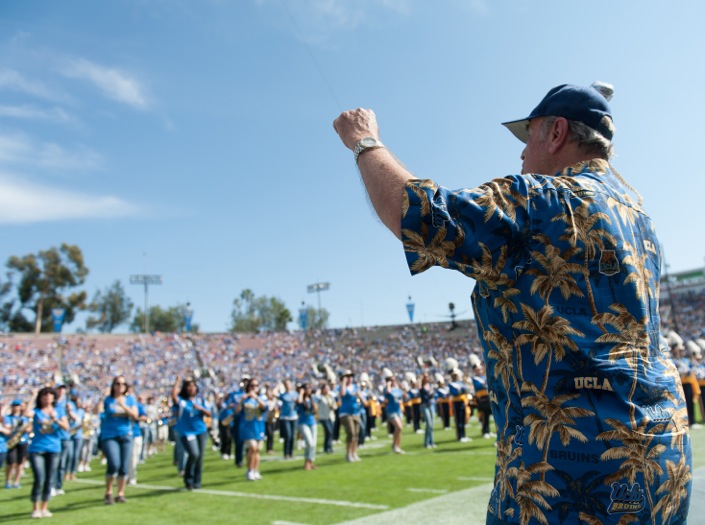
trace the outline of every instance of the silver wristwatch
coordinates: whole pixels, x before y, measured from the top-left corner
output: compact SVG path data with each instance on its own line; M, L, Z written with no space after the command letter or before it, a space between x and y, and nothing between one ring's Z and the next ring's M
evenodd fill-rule
M373 137L364 137L356 143L353 151L356 164L360 155L360 154L364 152L373 149L382 148L386 147L382 143Z

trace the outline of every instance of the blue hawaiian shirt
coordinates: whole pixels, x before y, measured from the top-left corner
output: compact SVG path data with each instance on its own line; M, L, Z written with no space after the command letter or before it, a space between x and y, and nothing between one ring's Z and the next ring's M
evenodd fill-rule
M535 175L506 176L472 189L450 191L429 180L409 180L402 206L402 239L412 275L436 266L457 270L477 281L471 298L484 353L492 411L498 430L494 488L489 502L487 524L521 523L612 524L632 522L653 524L684 523L688 512L692 473L691 445L684 397L679 375L661 342L658 311L661 249L650 220L641 207L628 196L610 164L600 159L574 165L553 176Z

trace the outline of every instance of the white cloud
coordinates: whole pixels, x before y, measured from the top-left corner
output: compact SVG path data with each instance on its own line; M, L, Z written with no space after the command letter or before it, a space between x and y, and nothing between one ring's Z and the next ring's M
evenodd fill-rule
M144 89L136 79L117 69L104 67L84 59L75 59L69 61L61 71L64 76L88 81L98 87L106 97L138 109L145 109L149 106Z
M76 120L65 111L59 107L47 108L41 108L30 105L14 106L0 105L0 117L6 117L31 120L44 120L60 122L70 122Z
M101 155L91 150L84 148L73 151L69 151L57 144L49 142L37 142L21 134L0 134L0 164L27 165L60 170L83 170L100 168L103 164L103 159Z
M0 89L8 89L21 92L27 94L46 99L53 99L57 98L53 92L42 83L28 79L18 72L14 70L5 69L0 71Z
M0 174L0 224L12 224L46 222L53 221L83 219L102 219L127 217L136 215L141 212L136 206L114 196L104 196L75 192L23 182L14 177L4 174Z

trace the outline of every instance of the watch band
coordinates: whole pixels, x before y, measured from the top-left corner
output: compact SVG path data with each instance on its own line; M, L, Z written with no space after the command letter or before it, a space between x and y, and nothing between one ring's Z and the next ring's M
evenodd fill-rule
M364 152L374 149L383 148L385 147L381 142L373 137L364 137L356 143L353 151L356 164L357 163L360 155Z

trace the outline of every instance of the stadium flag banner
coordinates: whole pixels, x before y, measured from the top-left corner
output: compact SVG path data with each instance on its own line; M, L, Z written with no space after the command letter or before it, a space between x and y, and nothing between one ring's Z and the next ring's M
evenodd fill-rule
M53 308L51 312L52 312L52 318L55 332L61 332L62 327L65 316L65 309L61 308Z
M306 330L308 314L308 308L303 307L299 309L299 320L302 330Z
M406 304L406 306L409 317L410 322L413 323L413 319L415 304L411 302L410 302Z
M184 310L183 315L184 331L186 332L190 332L192 323L193 315L193 309L192 309L188 307Z

